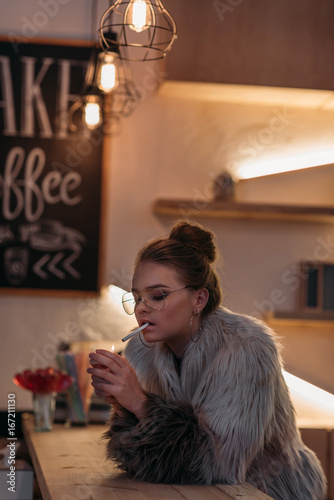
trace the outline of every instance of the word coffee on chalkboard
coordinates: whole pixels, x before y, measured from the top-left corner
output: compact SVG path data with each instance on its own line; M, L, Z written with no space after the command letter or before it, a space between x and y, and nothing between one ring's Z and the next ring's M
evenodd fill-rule
M80 94L83 84L91 51L89 46L59 45L48 43L23 43L15 44L3 39L0 43L0 281L0 289L30 289L89 292L97 292L99 261L103 134L101 130L89 131L84 128L70 126L69 110Z

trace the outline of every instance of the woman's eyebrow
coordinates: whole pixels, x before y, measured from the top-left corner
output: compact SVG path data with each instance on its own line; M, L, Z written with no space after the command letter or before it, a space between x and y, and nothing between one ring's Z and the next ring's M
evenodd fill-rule
M158 289L161 288L169 288L167 289L171 288L167 285L163 284L156 284L145 288L144 291L147 290L155 289L158 288ZM131 292L138 292L139 290L135 288L132 288Z

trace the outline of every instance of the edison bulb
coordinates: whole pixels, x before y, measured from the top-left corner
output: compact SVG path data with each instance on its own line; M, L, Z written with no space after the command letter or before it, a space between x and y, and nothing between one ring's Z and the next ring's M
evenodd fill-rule
M97 84L100 89L105 93L109 92L113 90L118 86L119 82L119 69L118 65L119 61L119 57L117 53L112 54L101 52L99 55L99 59L97 75Z
M133 30L139 33L145 30L154 23L154 14L152 6L149 0L131 0L128 5L125 14L125 23Z
M101 123L102 119L100 105L96 96L87 96L84 111L84 119L86 124L89 129L94 129L98 127Z

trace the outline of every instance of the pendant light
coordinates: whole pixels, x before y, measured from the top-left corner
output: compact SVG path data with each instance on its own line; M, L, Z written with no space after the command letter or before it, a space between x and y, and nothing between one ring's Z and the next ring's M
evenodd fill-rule
M120 67L121 63L119 55L118 48L116 44L114 44L111 51L108 53L101 49L97 54L95 65L95 69L93 78L95 83L102 92L107 93L112 91L118 87L119 83L119 79ZM108 39L116 41L116 34L112 32L108 32Z
M102 50L98 55L98 60L96 66L95 82L100 90L106 94L103 105L104 124L106 128L110 129L110 123L116 120L129 116L135 109L140 99L139 93L136 89L132 73L132 69L128 61L121 57L119 50L118 39L118 34L110 28L105 31L105 35L110 45L110 50L106 52L102 46ZM112 1L109 1L109 9L112 5Z
M91 53L81 94L82 110L82 116L83 122L88 129L93 130L99 127L102 123L103 105L103 93L101 86L101 75L104 71L104 64L102 58L99 62L100 49L96 46L91 48ZM109 84L105 81L105 85Z
M150 61L164 58L170 50L176 38L176 26L172 17L164 7L161 0L116 0L105 12L101 19L99 31L100 41L101 47L108 53L112 52L117 45L119 51L120 57L129 61ZM117 40L110 39L109 35L110 31L117 33Z
M142 0L131 0L128 5L125 11L125 24L129 26L129 28L139 33L149 28L155 21L155 16L153 8L150 1Z
M90 62L94 68L87 71L88 76L84 85L84 90L82 94L83 118L85 125L91 130L102 126L105 133L109 133L112 128L110 125L115 120L119 120L129 116L136 108L141 97L135 86L133 80L132 71L127 61L121 60L117 54L110 54L101 52L96 47L95 54L91 59L97 63Z
M104 51L98 44L93 42L94 25L94 16L96 12L96 0L92 0L92 46L85 77L80 95L71 106L68 113L70 129L74 132L83 132L102 127L103 133L110 134L119 129L119 121L123 118L129 116L136 107L141 98L134 84L131 68L128 62L120 58L117 40L117 34L109 30L106 35L113 48L108 52Z
M84 120L87 126L90 130L94 130L100 126L102 122L102 113L101 104L98 96L94 95L87 95L84 99Z
M119 83L119 75L118 60L119 58L117 54L109 54L102 52L98 55L97 70L97 85L99 89L106 93L116 89Z

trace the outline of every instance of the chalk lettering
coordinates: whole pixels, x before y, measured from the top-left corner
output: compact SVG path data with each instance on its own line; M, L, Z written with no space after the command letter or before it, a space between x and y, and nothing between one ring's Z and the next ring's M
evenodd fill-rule
M74 191L80 186L82 180L81 175L77 172L69 172L62 177L60 173L54 171L47 173L43 179L41 179L45 164L45 152L40 148L34 148L29 152L25 162L25 152L23 148L19 147L13 147L7 156L3 178L0 173L0 184L3 184L3 191L2 210L4 218L8 220L14 220L23 212L27 221L32 222L38 221L45 209L45 204L54 204L60 202L68 206L73 206L79 204L83 198L80 194L75 195ZM23 170L23 175L19 176Z
M9 135L16 136L17 134L15 119L15 113L14 98L12 81L12 77L10 69L10 61L9 57L0 56L0 82L2 90L3 99L0 103L0 107L4 109L4 129L3 133L5 136Z
M21 135L27 137L34 137L34 111L36 111L38 117L41 130L41 137L49 138L53 135L47 111L46 105L43 99L41 89L41 84L50 66L54 63L54 59L50 58L44 58L42 61L42 66L36 78L35 77L35 70L36 58L28 57L24 57L20 59L24 62L23 85L23 93L24 99Z
M1 54L0 59L0 110L3 114L3 135L10 136L34 137L38 134L42 138L51 138L55 135L59 139L65 139L69 136L68 123L68 108L79 96L70 92L73 68L82 68L83 78L87 67L87 61L81 61L62 59L56 60L47 56L40 61L33 57L24 56L19 59L22 66L21 99L21 124L16 126L13 78L10 58ZM49 71L54 71L55 63L58 71L58 86L56 99L57 115L58 119L55 124L55 133L52 128L48 108L44 98L46 91L45 78ZM37 65L41 62L40 69L36 70Z

